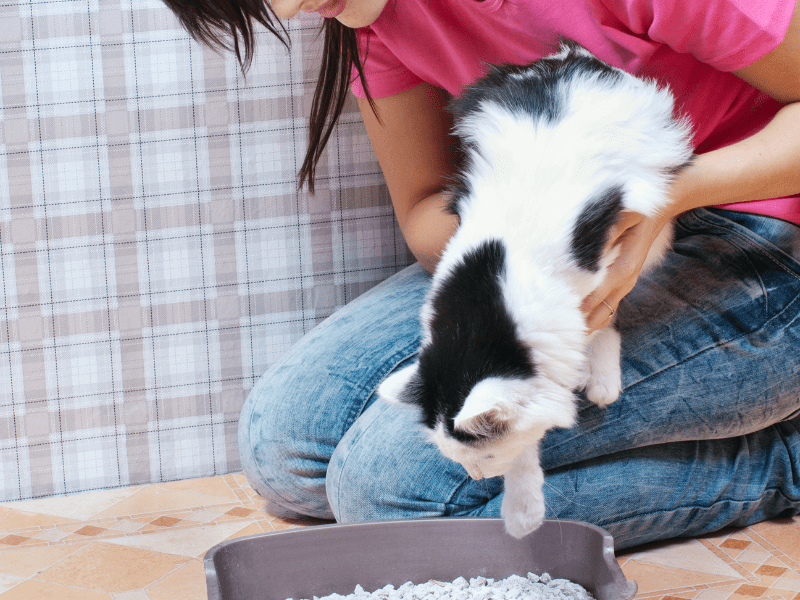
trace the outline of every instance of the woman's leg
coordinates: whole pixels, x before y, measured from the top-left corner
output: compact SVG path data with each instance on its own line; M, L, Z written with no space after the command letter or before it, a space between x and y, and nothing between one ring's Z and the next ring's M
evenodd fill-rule
M800 514L800 478L796 475L800 459L800 416L751 434L728 439L669 443L628 450L548 471L545 477L546 518L586 521L603 527L613 535L618 549L663 539L701 535L729 526L743 526L778 516ZM378 402L372 405L349 431L332 458L328 476L328 492L332 508L339 522L356 522L385 519L460 516L499 517L503 494L502 477L473 481L460 466L444 458L417 425L414 409Z
M239 448L243 469L251 485L259 494L285 509L320 518L333 518L326 498L325 481L328 459L344 434L375 398L374 390L385 375L415 353L419 343L418 315L430 278L417 264L388 279L337 312L305 336L288 354L259 379L244 404L239 423Z
M623 395L605 410L581 400L577 427L551 431L542 443L542 468L550 469L621 450L666 442L729 438L757 431L800 413L800 227L771 218L721 211L698 210L679 219L674 248L663 265L643 278L619 308L619 323L622 339Z
M618 549L662 539L699 536L729 526L741 527L779 516L800 515L800 478L796 475L800 461L800 416L751 434L725 439L679 442L624 451L548 472L545 487L548 517L589 521L607 529L614 536ZM486 510L494 510L494 499L487 504Z
M605 411L583 402L576 427L550 432L542 442L542 465L549 470L546 489L548 516L589 520L618 529L624 544L703 531L693 529L743 523L745 518L766 518L798 507L798 482L789 477L781 481L781 493L772 497L773 481L763 465L800 465L796 428L789 424L775 425L795 417L800 409L800 351L800 238L797 227L773 219L702 210L681 218L674 250L660 269L644 279L619 310L623 336L623 395ZM414 410L375 403L349 430L332 457L328 478L328 495L337 518L345 520L460 514L499 514L502 480L471 481L460 467L442 458L417 425ZM704 518L688 518L689 526L680 525L679 510L693 510L698 506L709 506ZM688 485L695 485L701 494L684 506ZM662 515L673 527L659 523L654 515ZM590 482L576 491L575 480Z

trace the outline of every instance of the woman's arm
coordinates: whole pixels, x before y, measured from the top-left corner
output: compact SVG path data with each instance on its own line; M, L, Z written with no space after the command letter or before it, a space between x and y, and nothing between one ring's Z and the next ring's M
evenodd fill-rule
M730 146L700 155L674 181L671 191L673 202L670 211L657 219L648 219L635 213L626 213L612 232L610 245L620 244L620 258L610 267L605 280L583 303L589 329L597 329L608 325L610 315L604 301L614 309L635 284L645 257L654 239L669 219L694 208L792 195L800 192L800 9L796 9L784 40L777 48L753 64L734 72L739 77L777 100L787 103L766 127L754 135Z
M458 219L446 212L447 198L441 193L447 178L454 170L454 146L449 132L453 121L445 110L446 100L444 92L428 84L423 83L405 92L375 100L380 121L375 116L366 100L359 99L359 104L369 136L385 177L399 224L409 248L425 269L433 271L446 244L456 229Z

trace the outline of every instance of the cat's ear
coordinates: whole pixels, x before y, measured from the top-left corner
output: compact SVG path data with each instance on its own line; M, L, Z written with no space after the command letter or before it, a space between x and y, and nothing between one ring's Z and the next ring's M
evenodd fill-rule
M516 391L497 380L485 380L474 387L466 399L462 408L454 419L454 429L479 437L494 438L506 432L519 411L520 406L516 397Z
M393 373L382 382L378 389L379 396L388 402L397 404L401 403L410 404L415 404L415 398L410 385L418 373L418 366L415 364Z

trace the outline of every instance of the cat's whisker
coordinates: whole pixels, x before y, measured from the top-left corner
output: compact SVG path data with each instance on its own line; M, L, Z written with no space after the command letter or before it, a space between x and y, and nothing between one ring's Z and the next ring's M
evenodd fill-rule
M583 508L591 508L591 505L586 504L577 502L572 498L568 496L562 492L557 488L545 480L543 486L554 492L561 497L567 502L575 506Z

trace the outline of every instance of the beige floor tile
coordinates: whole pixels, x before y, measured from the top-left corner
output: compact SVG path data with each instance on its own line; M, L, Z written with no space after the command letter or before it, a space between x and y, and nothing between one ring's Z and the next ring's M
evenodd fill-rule
M137 531L143 527L142 523L140 523L127 519L121 520L111 527L111 529L125 533L131 533Z
M53 565L81 549L84 545L71 545L59 545L9 551L0 553L0 573L4 573L27 578Z
M111 594L89 590L57 585L41 581L27 580L4 593L0 594L0 600L79 600L112 600Z
M248 482L246 477L243 472L240 472L232 474L236 482L243 487L251 488Z
M227 540L239 538L248 536L262 534L266 532L259 523L252 523L225 539Z
M247 521L208 526L200 526L187 529L161 531L154 533L111 539L106 542L127 547L158 551L191 558L203 556L211 547L224 540L250 525Z
M772 556L767 552L758 547L754 549L747 548L749 549L743 551L737 558L737 562L755 565L762 565Z
M785 568L787 567L783 562L774 556L770 556L770 558L763 564L778 567Z
M189 515L187 518L188 521L192 521L200 523L206 523L214 520L218 518L220 514L222 514L227 511L223 509L221 510L206 510L198 511Z
M741 575L697 540L689 539L675 542L659 547L640 552L635 555L635 561L649 562L691 571L695 570L711 574L722 576L727 579L736 579Z
M160 488L172 490L183 491L233 500L237 500L237 496L225 480L223 476L215 476L217 477L201 478L165 483L155 484Z
M68 585L105 592L120 592L141 589L170 573L187 562L185 558L169 554L136 548L128 548L104 542L94 542L37 575L36 580L63 585Z
M712 588L708 588L700 591L694 600L727 600L733 592L727 591Z
M17 576L0 573L0 593L4 592L23 582L26 578ZM2 555L0 555L0 561L2 560ZM1 566L2 562L0 562Z
M0 532L8 530L48 526L72 521L72 519L62 517L58 517L26 511L9 508L0 504Z
M752 529L766 540L774 545L794 561L800 564L800 520L795 519L781 519L765 522L752 526Z
M132 590L134 591L123 592L119 592L112 594L113 600L150 600L147 594L144 590ZM179 600L177 597L173 600Z
M187 492L183 491L162 489L154 486L146 486L127 498L100 513L95 517L115 517L137 515L148 513L166 513L179 510L218 504L227 501L218 497Z
M108 508L120 501L136 493L138 486L105 490L92 491L53 497L13 502L0 505L8 508L78 520L86 520Z
M626 578L637 581L640 594L660 592L666 593L670 591L700 584L707 584L725 582L729 581L733 578L657 564L630 560L623 569ZM742 583L747 582L742 578Z
M207 592L204 567L201 560L193 560L161 580L149 586L146 590L150 600L207 600Z
M40 533L35 536L35 539L48 542L56 542L61 540L70 535L70 532L60 530L56 529L48 529Z
M781 577L772 584L772 588L780 590L790 591L795 592L800 592L800 579L792 579L784 577Z
M792 570L789 570L783 574L784 579L785 578L796 579L800 580L800 570L796 571Z

